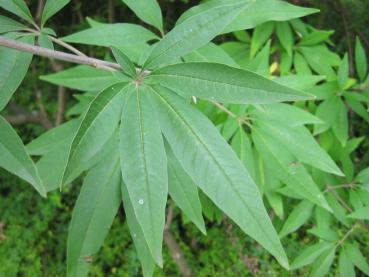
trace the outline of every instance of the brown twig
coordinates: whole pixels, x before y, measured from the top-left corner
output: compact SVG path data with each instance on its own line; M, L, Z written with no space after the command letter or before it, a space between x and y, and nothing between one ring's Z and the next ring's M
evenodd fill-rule
M174 236L171 231L170 227L173 219L173 207L169 205L166 218L166 222L164 230L164 240L169 250L171 256L177 265L182 276L189 277L193 277L195 276L188 264L182 251Z

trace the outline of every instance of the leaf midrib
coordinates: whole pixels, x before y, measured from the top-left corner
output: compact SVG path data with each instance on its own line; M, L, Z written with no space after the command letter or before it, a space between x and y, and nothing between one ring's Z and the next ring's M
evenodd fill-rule
M264 92L271 93L276 96L298 96L302 98L305 96L302 93L301 95L296 93L297 94L285 93L275 92L271 90L263 90L261 89L244 86L237 84L233 84L216 80L211 80L203 78L199 78L198 76L184 75L185 74L180 75L176 74L160 73L159 74L155 74L151 75L155 78L155 76L171 77L178 78L190 79L212 83L220 84L221 85L234 87L238 89L251 89L257 92ZM281 85L276 83L276 85L281 86L283 85ZM257 77L263 77L261 76L257 75L259 76ZM274 81L268 80L272 82ZM305 95L306 97L309 95Z

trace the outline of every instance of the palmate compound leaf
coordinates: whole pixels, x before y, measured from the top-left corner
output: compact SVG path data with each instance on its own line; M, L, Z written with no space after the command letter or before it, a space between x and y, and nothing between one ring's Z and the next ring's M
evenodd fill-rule
M41 181L37 170L32 160L26 150L21 140L17 134L8 122L4 118L0 116L0 166L10 172L18 176L31 184L42 196L46 197L46 192L44 186Z
M154 48L148 57L144 64L144 68L155 68L161 64L164 64L189 53L196 49L205 45L218 35L223 28L228 24L245 8L250 5L250 2L246 0L227 0L213 6L205 11L191 17L184 21L169 32Z
M67 277L82 277L87 276L91 261L101 246L115 217L121 202L121 175L119 163L119 154L114 148L111 153L91 170L89 172L84 181L73 211L72 218L69 228L67 247Z
M162 85L171 89L183 96L195 96L204 99L218 101L224 103L234 103L245 104L249 103L256 104L287 101L304 100L313 99L312 95L283 86L253 72L242 69L235 68L225 65L213 63L195 62L171 65L155 70L147 79L154 82L158 82Z
M87 161L95 155L103 146L112 135L116 129L120 120L120 116L123 104L125 93L127 89L127 83L119 83L114 85L113 85L97 94L95 98L90 105L87 111L83 116L79 127L72 141L71 147L68 152L68 162L64 171L62 184L64 183L77 165Z
M259 190L240 161L227 143L220 135L215 127L198 111L194 109L172 91L158 86L151 86L151 90L153 93L159 115L160 125L165 136L176 157L189 175L206 195L237 224L241 227L242 230L256 240L271 253L275 256L281 265L288 268L288 261L277 234L264 207Z
M167 158L165 152L163 138L160 129L158 118L150 97L150 90L144 85L137 86L130 85L124 106L120 129L120 147L121 165L123 180L126 186L132 207L138 223L141 228L151 254L156 263L162 267L162 244L165 221L165 212L168 190Z

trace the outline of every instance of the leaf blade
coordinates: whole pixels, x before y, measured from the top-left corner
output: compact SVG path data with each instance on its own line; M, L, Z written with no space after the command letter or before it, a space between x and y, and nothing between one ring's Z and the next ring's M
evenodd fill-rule
M158 265L162 267L162 244L165 221L165 211L168 189L166 158L163 139L161 134L158 120L155 113L152 110L148 91L146 87L137 87L131 86L122 114L122 123L120 129L120 147L121 165L123 180L126 185L136 218L142 229L146 241L153 258Z
M275 256L282 266L288 267L288 262L283 249L263 205L259 191L244 167L230 147L219 134L213 125L196 110L191 108L172 92L162 88L154 87L153 92L155 93L160 122L164 134L172 148L174 153L186 171L203 191L232 219L240 226L242 230L262 244L265 248Z
M46 191L44 185L43 185L36 168L33 162L29 156L21 140L8 122L4 118L0 116L0 160L0 166L30 183L42 196L46 197Z
M252 103L268 103L281 101L298 100L303 100L311 98L311 95L278 84L268 79L250 71L231 67L226 65L212 63L194 62L192 63L185 63L172 65L156 70L149 76L148 80L156 81L184 96L194 96L210 100L215 100L224 103L239 103L243 104Z

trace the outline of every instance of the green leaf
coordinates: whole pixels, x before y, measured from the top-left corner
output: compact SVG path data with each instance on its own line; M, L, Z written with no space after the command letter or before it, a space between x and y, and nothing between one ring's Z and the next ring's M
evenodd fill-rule
M315 9L299 7L280 0L257 0L250 3L252 4L245 9L222 30L222 33L226 33L241 30L253 28L267 21L286 21L318 12L319 10ZM190 17L198 14L207 9L207 6L213 3L224 2L228 0L222 0L218 1L209 1L193 8L185 12L176 23L179 24Z
M68 161L69 150L71 146L74 135L79 125L77 124L75 132L66 135L66 139L59 143L39 159L36 165L41 179L45 186L47 192L52 191L72 182L74 180L84 171L88 170L102 160L106 156L111 154L112 150L117 148L117 144L118 138L117 134L114 134L95 155L88 160L76 164L68 178L63 183L63 174Z
M74 137L69 151L68 152L68 161L63 176L63 184L67 179L77 164L87 161L98 152L107 140L111 137L118 125L120 119L121 111L123 104L124 94L127 89L127 83L121 83L112 86L104 90L97 95L90 105L88 111L84 114L79 127Z
M28 27L10 18L0 15L0 34L3 33L9 32L22 30L27 28Z
M27 152L31 155L44 155L48 153L58 147L59 145L64 144L65 140L68 140L77 130L80 124L79 120L70 120L70 121L49 130L37 138L31 141L27 146Z
M70 2L70 0L47 0L43 10L41 24L42 27L46 22L46 21L60 10Z
M161 10L159 5L156 0L122 0L141 20L155 27L162 33L163 33L163 23Z
M165 153L164 144L157 116L151 104L150 92L146 86L136 87L130 86L126 101L124 106L120 131L120 147L121 165L123 180L126 185L136 218L141 227L152 256L156 263L162 267L162 245L163 233L165 222L165 211L168 189L167 159Z
M354 265L364 273L367 275L369 275L369 265L366 259L361 252L357 244L346 244L346 248L347 254L351 260Z
M348 139L348 128L349 130L348 122L347 109L344 102L343 101L339 99L338 104L335 108L336 108L336 116L334 121L333 119L332 128L334 133L340 142L342 146L345 146Z
M366 220L369 220L369 207L367 206L365 207L363 207L356 210L349 215L347 216L351 218Z
M32 59L32 54L27 53L4 47L0 47L0 107L0 111L3 110L6 105L9 101L13 94L21 83L26 74ZM19 41L31 44L33 44L34 40L35 39L29 36L19 39Z
M116 47L112 47L112 51L115 58L117 62L121 65L123 72L127 73L130 77L135 78L136 76L136 70L134 65L130 59L121 51L117 48Z
M305 100L311 98L309 94L285 87L263 77L250 71L231 67L226 65L211 63L196 62L194 63L184 63L172 65L156 70L149 76L148 80L155 81L171 89L184 96L194 96L205 99L218 101L224 103L238 103L242 104L253 103L266 103L299 100Z
M66 70L51 74L42 76L41 75L40 79L51 83L57 85L78 90L85 91L100 91L116 83L124 81L130 81L127 77L123 75L118 75L108 71L98 69L85 65L78 65L80 66L73 67Z
M252 114L260 120L268 121L272 120L273 121L277 121L281 124L288 125L292 127L296 126L300 126L308 124L320 124L324 122L318 118L307 111L299 108L295 106L283 103L275 103L273 104L263 105L262 109L259 109L252 112ZM289 118L288 122L286 122L286 118Z
M336 80L336 75L332 67L335 66L340 66L341 60L338 55L332 52L324 45L317 45L319 46L299 47L299 50L302 54L311 68L320 75L325 75L328 81Z
M38 43L40 47L47 48L47 49L54 50L54 46L52 41L51 40L46 34L42 33L38 36Z
M242 126L238 125L238 130L234 136L231 145L234 150L254 180L256 176L256 171L254 161L254 156L251 144L251 142L247 134L243 131ZM231 119L237 123L237 121L233 118Z
M296 163L296 159L285 146L286 142L282 143L279 142L274 139L274 134L265 129L257 128L253 128L252 135L253 140L257 149L274 175L282 181L299 196L304 198L328 210L331 210L318 186L317 186L302 164Z
M129 197L129 193L126 184L122 181L122 195L124 208L126 216L127 223L138 255L139 260L140 260L143 271L143 277L152 277L155 265L155 262L152 257L148 246L142 229L136 217L132 201Z
M336 120L338 116L338 112L340 109L340 99L336 95L332 95L332 96L322 102L318 107L316 111L316 116L325 122L324 123L324 124L315 125L314 128L314 135L316 135L324 132L330 128L334 123Z
M2 117L0 115L0 166L10 172L18 176L31 184L42 196L46 197L46 192L44 186L41 181L39 175L35 166L33 162L29 156L21 140L17 134L7 121Z
M369 167L366 168L361 171L360 172L357 176L356 178L358 182L363 183L361 184L368 185L369 183Z
M276 121L263 121L258 123L259 129L261 128L273 137L275 141L280 143L280 145L284 145L299 161L310 165L320 170L340 176L344 176L342 172L327 153L323 150L305 126L294 126L294 127L283 124L276 124Z
M31 14L29 8L28 10L27 4L23 1L25 0L0 0L0 7L18 16L31 23L34 23L34 21Z
M349 65L348 56L346 52L345 54L342 61L337 73L337 77L339 85L341 89L344 89L347 82L349 78Z
M310 217L314 206L311 202L307 201L302 201L300 204L293 208L292 212L290 214L286 220L279 234L281 238L295 231L303 225Z
M155 34L141 26L133 24L126 23L106 24L99 23L99 25L93 27L62 38L63 41L67 42L109 47L113 46L120 47L118 46L130 45L130 47L134 47L135 44L143 44L148 41L153 40L158 38Z
M352 92L345 94L345 99L347 102L347 103L352 110L361 117L367 122L369 123L369 114L366 108L354 97L352 97Z
M258 51L269 38L273 32L274 30L274 22L267 22L255 28L252 37L250 48L250 57L253 58Z
M317 237L326 241L332 242L336 242L340 239L337 233L338 232L336 232L328 227L324 227L318 228L319 227L314 227L308 230L309 235L310 234L312 234Z
M363 47L359 38L356 38L355 51L355 60L356 70L359 77L362 82L363 82L366 76L367 72L367 59L365 51Z
M161 64L165 63L187 54L198 48L204 46L220 33L221 30L245 8L249 5L249 2L244 0L227 0L226 2L222 1L221 3L214 5L202 12L189 18L182 23L178 25L167 34L154 48L148 57L144 64L144 68L154 68Z
M92 169L86 177L82 186L81 191L75 205L69 229L67 245L67 277L80 277L87 276L90 264L90 261L102 245L104 240L117 213L121 200L121 194L120 190L121 180L121 175L119 165L119 154L115 151Z
M169 146L166 147L166 151L168 159L168 187L169 193L171 197L184 213L199 229L203 234L206 234L206 230L204 220L202 214L202 209L197 187L191 178L184 170L179 162L175 157L172 151Z
M312 73L310 68L307 62L303 56L300 53L296 52L294 56L294 62L293 60L295 71L296 69L296 74L301 75L311 75Z
M222 138L215 127L198 111L187 104L173 92L161 87L153 87L153 92L155 93L161 128L175 155L186 171L205 194L238 225L246 233L256 240L271 253L275 256L281 265L288 268L288 261L278 237L265 209L258 189L246 170L226 141Z
M289 56L292 56L292 49L294 44L294 40L293 33L290 26L288 22L279 22L277 23L276 24L276 33L280 43L285 50Z
M340 250L339 263L339 269L340 277L354 277L356 276L355 272L354 265L346 252L345 248L342 248L341 252Z
M313 30L313 31L305 36L304 35L299 43L300 46L310 46L320 44L323 42L328 40L330 36L335 32L333 31L315 30Z
M333 243L320 242L316 244L315 244L304 249L295 259L291 265L291 269L297 269L313 263L322 253L331 248L335 246L334 245Z
M219 46L215 44L210 42L204 46L191 52L183 57L183 59L187 62L208 62L219 63L227 65L234 67L239 67L238 65L229 54L225 51Z
M326 275L329 271L334 259L335 255L336 248L337 247L333 246L331 248L323 252L319 258L315 262L309 275L309 277L321 277Z

